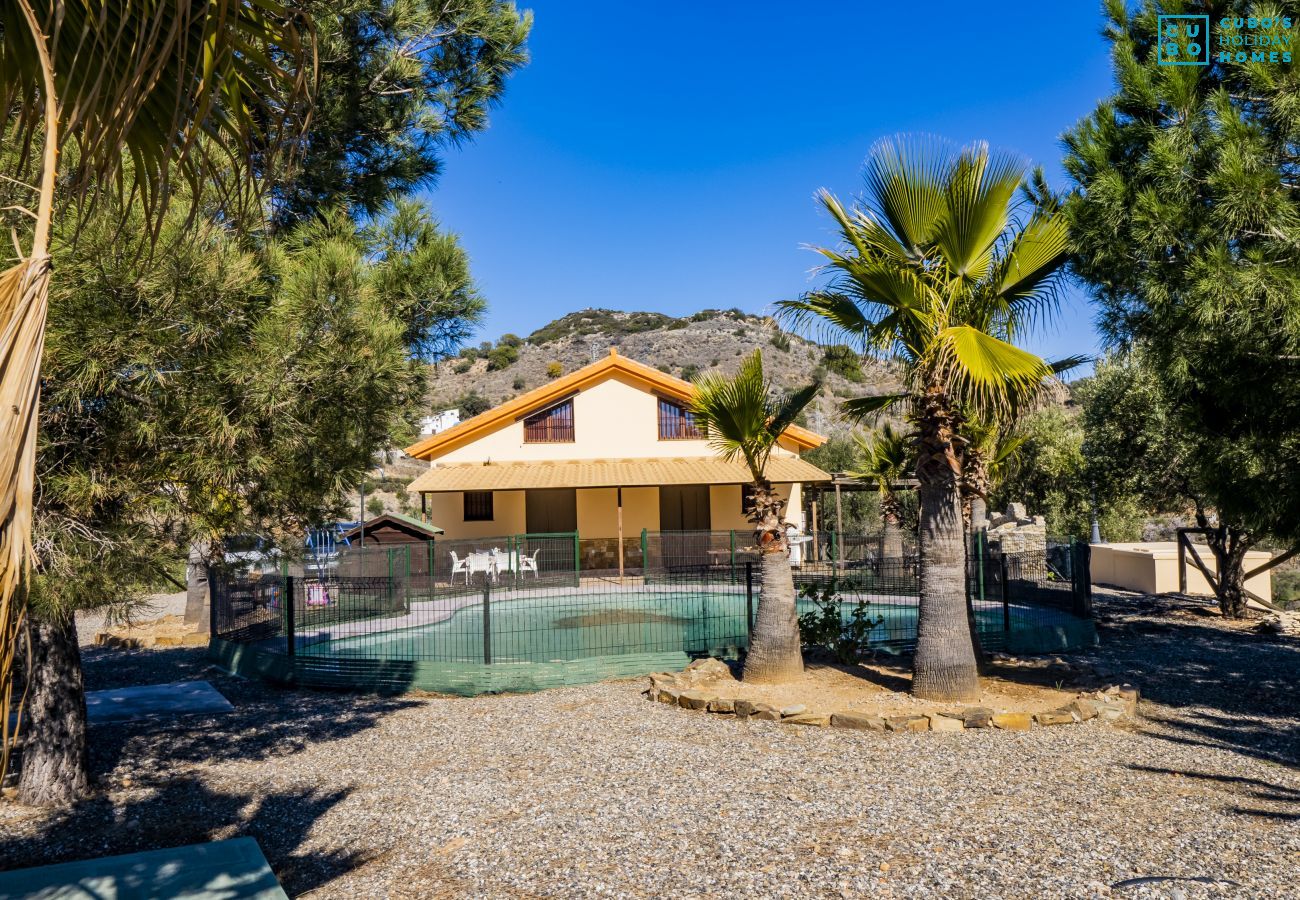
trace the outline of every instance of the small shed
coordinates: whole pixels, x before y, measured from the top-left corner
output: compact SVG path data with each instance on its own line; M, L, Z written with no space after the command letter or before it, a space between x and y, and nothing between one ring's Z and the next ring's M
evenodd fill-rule
M349 542L358 542L364 530L364 546L411 543L425 543L444 533L443 529L414 517L394 512L388 512L375 517L342 533L340 539L345 539Z

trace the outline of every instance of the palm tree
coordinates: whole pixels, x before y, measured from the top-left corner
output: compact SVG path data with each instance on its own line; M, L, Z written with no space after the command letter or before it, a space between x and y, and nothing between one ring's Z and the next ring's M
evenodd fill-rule
M13 670L26 610L25 586L32 567L31 533L41 360L51 272L50 243L55 204L90 210L99 191L126 190L149 214L150 223L159 224L176 178L194 188L215 182L238 194L251 183L250 167L268 172L279 148L291 146L299 99L305 94L307 30L273 0L132 0L0 0L0 126L12 168L3 178L6 192L27 191L31 196L11 204L32 222L26 252L19 248L17 262L0 276L0 529L0 780L17 733L9 727L13 690ZM32 656L67 654L71 621L31 625ZM25 770L57 765L57 750L28 743ZM41 804L62 798L30 792L24 776L23 801ZM27 685L35 710L43 703L41 684Z
M867 161L863 202L848 210L827 191L819 199L836 223L844 246L819 249L834 280L828 287L779 305L797 325L817 322L870 353L902 362L906 382L902 393L849 400L843 407L850 416L864 417L903 401L917 437L920 514L921 597L912 689L917 696L950 701L978 699L979 684L965 604L964 539L961 494L963 440L960 432L967 416L990 418L1028 402L1052 374L1047 361L1012 344L1024 327L1055 306L1059 275L1067 254L1067 225L1057 212L1041 208L1019 210L1018 190L1026 185L1027 167L1015 158L992 154L983 143L956 152L934 140L892 139L877 144Z
M761 590L750 646L744 665L743 679L750 682L775 683L797 677L803 669L793 578L789 560L789 547L782 514L786 501L780 498L765 474L767 462L780 437L821 389L817 383L790 394L779 394L765 377L760 350L745 359L734 378L713 372L698 380L690 412L713 448L727 461L743 459L753 479L753 505L748 517L755 525L755 543L760 556Z
M1003 481L1016 454L1027 440L1026 436L1010 432L1007 425L997 422L969 420L964 424L963 435L965 446L963 461L962 493L965 518L973 534L987 526L988 520L987 500L990 492Z
M862 461L860 470L849 473L855 478L876 484L880 494L880 505L884 528L882 538L881 557L891 559L901 559L904 554L901 524L901 505L896 489L898 483L915 469L914 441L910 436L894 428L887 422L867 436L856 432L854 436L860 449Z

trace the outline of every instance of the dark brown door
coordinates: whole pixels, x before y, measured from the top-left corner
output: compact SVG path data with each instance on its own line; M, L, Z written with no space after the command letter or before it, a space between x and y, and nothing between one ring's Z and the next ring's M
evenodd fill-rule
M576 489L532 489L525 492L526 516L526 529L529 534L548 533L565 533L577 531L576 496Z

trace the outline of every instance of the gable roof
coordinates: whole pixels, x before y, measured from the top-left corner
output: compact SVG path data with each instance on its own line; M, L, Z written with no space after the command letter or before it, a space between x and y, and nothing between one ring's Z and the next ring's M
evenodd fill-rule
M437 454L448 452L469 443L498 426L528 415L583 389L618 374L625 376L640 386L688 404L694 395L694 386L690 383L619 354L615 348L611 348L608 356L504 403L442 432L429 436L404 450L407 455L426 460ZM802 449L812 449L826 442L825 437L793 424L782 435Z
M367 533L371 533L373 529L386 520L403 528L425 534L431 537L443 534L443 529L419 519L397 512L386 512L363 522ZM350 540L354 537L358 536L361 530L361 524L357 524L343 532L340 537Z

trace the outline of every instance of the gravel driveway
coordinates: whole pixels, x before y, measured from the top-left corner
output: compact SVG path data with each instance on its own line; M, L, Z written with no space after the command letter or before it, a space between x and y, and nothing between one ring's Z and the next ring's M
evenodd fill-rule
M92 761L102 792L73 810L52 814L0 805L0 869L248 834L257 838L289 894L317 897L686 897L729 894L764 897L1300 897L1300 640L1260 636L1201 614L1187 603L1112 595L1098 598L1104 646L1091 657L1126 672L1143 691L1145 720L1136 726L1086 725L1032 731L883 734L729 721L643 701L632 681L476 699L398 698L278 690L216 673L196 650L86 652L91 688L206 676L233 701L237 712L220 718L98 726L92 732ZM1172 875L1183 879L1114 887L1127 879Z

